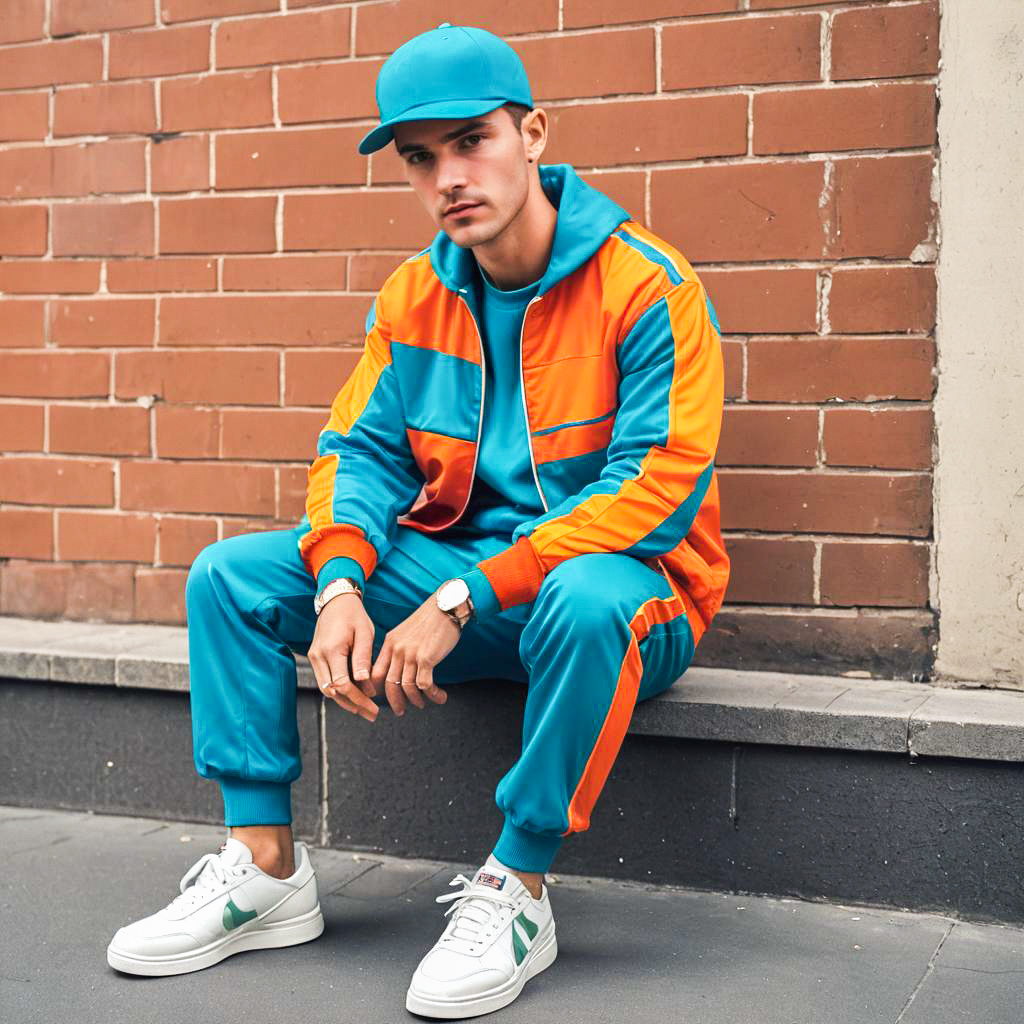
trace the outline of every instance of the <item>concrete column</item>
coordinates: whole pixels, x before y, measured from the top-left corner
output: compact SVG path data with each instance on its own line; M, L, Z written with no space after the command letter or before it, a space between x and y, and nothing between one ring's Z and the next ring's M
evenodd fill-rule
M1024 689L1024 0L943 0L941 6L939 95L940 197L941 232L938 265L938 380L935 409L938 448L935 481L936 560L932 591L939 609L938 676Z

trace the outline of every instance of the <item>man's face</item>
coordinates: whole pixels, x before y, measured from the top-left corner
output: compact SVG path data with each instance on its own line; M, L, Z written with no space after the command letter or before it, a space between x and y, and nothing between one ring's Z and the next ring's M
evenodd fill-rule
M435 222L457 245L468 248L490 241L503 231L526 202L529 184L525 139L506 110L499 108L473 118L423 120L399 123L394 126L395 145L404 162L406 177ZM451 209L464 204L465 210Z

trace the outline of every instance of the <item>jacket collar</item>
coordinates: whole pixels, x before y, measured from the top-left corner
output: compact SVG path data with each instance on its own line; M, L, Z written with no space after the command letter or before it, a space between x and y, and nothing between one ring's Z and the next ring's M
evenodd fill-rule
M588 260L620 223L630 219L630 214L603 193L584 182L570 164L538 165L541 186L557 209L556 227L548 266L540 281L537 296L542 295ZM431 265L441 282L452 291L463 292L469 297L474 295L474 289L470 287L476 280L476 259L471 249L458 246L441 229L429 247Z

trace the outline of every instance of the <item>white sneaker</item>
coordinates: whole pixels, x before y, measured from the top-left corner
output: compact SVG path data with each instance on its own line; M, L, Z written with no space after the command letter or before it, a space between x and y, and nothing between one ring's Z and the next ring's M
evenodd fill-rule
M107 949L107 964L120 971L138 975L175 975L203 969L243 950L280 947L306 942L319 936L324 928L315 875L305 843L294 842L296 870L288 879L276 879L252 863L252 852L242 841L229 836L216 853L205 853L180 879L180 892L166 908L117 930Z
M459 872L449 885L463 884L463 891L446 893L436 898L436 902L456 901L444 914L454 914L438 941L420 962L413 975L407 994L406 1009L414 1013L441 1018L469 1017L494 1011L514 1001L528 980L549 966L557 955L555 928L546 885L539 900L534 899L520 879L502 866L491 856L471 880Z

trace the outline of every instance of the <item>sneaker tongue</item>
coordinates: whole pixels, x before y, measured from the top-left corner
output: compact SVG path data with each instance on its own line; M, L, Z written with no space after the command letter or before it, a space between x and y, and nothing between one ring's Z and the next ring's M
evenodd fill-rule
M500 865L492 858L488 858L487 862L476 872L473 882L484 887L488 887L506 893L514 893L517 887L523 884L516 875Z
M253 862L252 852L244 843L233 837L228 837L220 847L219 857L222 862L231 866Z

